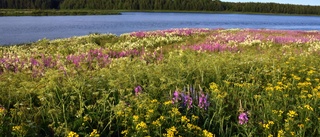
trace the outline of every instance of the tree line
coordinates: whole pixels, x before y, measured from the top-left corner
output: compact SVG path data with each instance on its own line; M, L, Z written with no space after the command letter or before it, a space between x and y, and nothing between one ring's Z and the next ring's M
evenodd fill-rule
M9 9L92 9L115 10L171 10L200 11L216 11L239 12L248 12L271 13L298 14L313 14L320 15L320 6L300 5L285 4L271 3L255 3L253 2L243 3L225 2L218 0L0 0L0 8Z

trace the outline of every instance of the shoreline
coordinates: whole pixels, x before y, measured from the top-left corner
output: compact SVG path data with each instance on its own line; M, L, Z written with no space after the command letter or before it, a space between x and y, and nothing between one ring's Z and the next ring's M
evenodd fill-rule
M25 9L0 9L0 17L3 16L67 16L86 15L121 15L121 13L116 11L106 10L43 10Z
M121 15L122 12L148 12L153 13L151 12L164 13L194 13L215 14L238 14L259 15L273 15L278 16L276 15L283 16L312 16L319 17L320 15L316 14L294 14L274 13L253 12L245 12L225 11L198 11L178 10L90 10L86 9L74 10L59 10L55 9L45 10L25 9L0 9L0 17L9 16L67 16L88 15Z

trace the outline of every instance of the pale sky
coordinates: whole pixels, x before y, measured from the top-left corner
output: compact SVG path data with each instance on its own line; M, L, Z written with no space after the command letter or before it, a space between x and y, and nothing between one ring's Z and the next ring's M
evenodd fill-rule
M219 1L230 2L259 2L263 3L270 2L278 3L291 4L309 5L313 5L320 6L320 0L221 0Z

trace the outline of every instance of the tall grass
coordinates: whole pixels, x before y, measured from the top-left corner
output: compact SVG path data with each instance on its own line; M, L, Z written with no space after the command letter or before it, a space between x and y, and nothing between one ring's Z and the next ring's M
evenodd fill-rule
M169 30L146 32L138 32L117 36L109 34L92 34L87 36L49 41L44 39L30 45L1 47L0 70L0 133L5 136L222 136L320 136L319 100L320 96L319 69L319 54L320 32L233 29L225 30L195 29L173 29Z

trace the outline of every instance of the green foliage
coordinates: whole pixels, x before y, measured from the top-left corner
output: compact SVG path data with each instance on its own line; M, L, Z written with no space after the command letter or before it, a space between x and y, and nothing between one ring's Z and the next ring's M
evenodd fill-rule
M180 136L220 136L224 137L235 136L320 136L319 114L320 108L319 54L320 37L318 32L287 31L275 30L242 30L174 29L170 30L133 33L117 36L110 34L93 34L65 39L49 40L45 39L27 45L0 47L0 112L0 132L5 136ZM243 123L239 123L239 114L248 114L248 120ZM206 95L207 107L201 106L201 99ZM192 103L185 98L192 97Z

